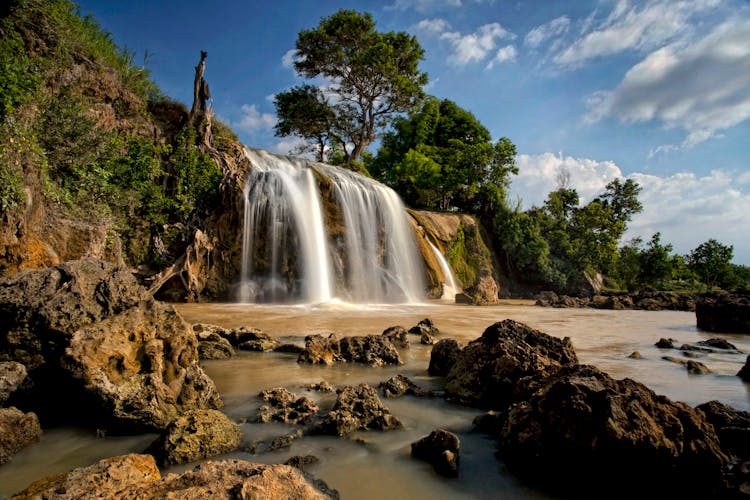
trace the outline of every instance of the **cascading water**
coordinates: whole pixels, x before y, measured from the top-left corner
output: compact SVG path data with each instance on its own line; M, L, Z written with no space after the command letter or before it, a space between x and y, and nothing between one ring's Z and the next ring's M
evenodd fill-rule
M245 149L251 164L251 171L244 189L245 211L240 298L241 302L328 302L335 297L347 301L363 303L402 302L420 302L424 293L423 275L414 235L407 221L404 207L395 192L383 185L351 171L302 159L274 155L260 150ZM329 234L321 205L321 196L316 179L316 172L329 188L325 198L329 220L329 226L343 226L336 236Z
M448 263L445 258L436 246L427 237L426 239L429 245L437 258L441 268L445 277L445 281L443 284L443 290L441 299L454 301L458 291L452 271Z

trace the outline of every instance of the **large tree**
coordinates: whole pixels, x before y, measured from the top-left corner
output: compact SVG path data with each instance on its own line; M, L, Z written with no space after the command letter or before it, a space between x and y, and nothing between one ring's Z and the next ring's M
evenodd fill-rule
M427 82L427 75L418 69L418 62L423 59L423 51L415 37L403 32L380 33L375 30L375 23L370 14L343 9L329 17L323 18L315 29L301 31L296 42L295 70L302 76L309 79L320 78L325 84L318 89L310 85L295 88L277 95L275 100L280 126L276 127L277 136L296 135L315 144L321 156L329 149L342 154L344 163L350 165L357 161L366 147L374 141L378 130L386 126L395 114L411 111L424 96L422 88ZM300 108L295 102L313 104L313 119L299 112Z
M690 269L697 273L709 291L720 281L725 273L729 270L731 261L733 257L733 245L723 245L714 239L711 239L701 244L689 253L686 257L686 261Z

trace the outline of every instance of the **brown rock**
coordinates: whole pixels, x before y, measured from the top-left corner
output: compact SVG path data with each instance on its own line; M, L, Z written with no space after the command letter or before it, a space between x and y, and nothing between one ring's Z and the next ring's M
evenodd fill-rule
M386 337L392 344L398 348L403 348L408 349L410 346L408 338L407 331L403 327L399 326L392 326L383 331L382 335Z
M357 386L345 386L340 389L333 409L319 422L315 426L313 431L317 433L333 435L342 437L359 430L385 430L398 429L404 427L399 419L390 413L388 409L384 407L373 388L366 384L361 384Z
M10 361L8 362L0 362L0 406L4 405L11 395L24 386L30 383L27 377L27 372L25 366L16 362Z
M464 288L464 294L471 299L472 304L477 305L494 305L499 303L499 287L492 276L492 272L487 269L483 269L472 286Z
M37 416L33 412L24 413L13 406L9 408L0 408L0 465L9 462L14 454L30 444L37 442L41 438L42 432Z
M443 376L447 375L451 368L455 363L458 356L461 351L461 347L457 341L453 339L442 339L433 346L431 351L430 364L429 362L428 373L432 375Z
M750 382L750 355L746 358L746 362L745 364L740 370L737 374L742 380L746 382Z
M702 411L705 415L708 422L712 424L720 440L721 446L728 454L732 454L744 459L750 457L750 412L737 410L718 401L711 401L697 406L696 409Z
M149 452L154 455L159 463L163 466L186 463L217 455L232 452L239 448L242 436L242 432L239 426L233 422L222 412L215 410L191 410L180 416L171 423L159 438L150 445Z
M710 369L703 364L699 362L692 360L688 360L686 366L687 370L690 374L694 374L698 375L707 374L711 373Z
M673 339L660 338L660 340L656 342L655 346L659 348L669 349L674 348L674 344L675 340Z
M230 342L216 331L207 328L203 328L203 325L193 325L194 332L199 342L198 347L199 358L203 360L218 359L228 359L234 355L234 349Z
M269 405L260 406L258 414L258 420L264 423L276 421L294 425L305 423L318 412L319 407L306 397L299 397L282 387L278 387L262 391L258 396Z
M411 455L415 458L429 462L438 474L448 477L457 477L458 473L460 441L457 435L443 429L439 429L432 432L427 436L411 444Z
M422 336L426 334L432 336L436 336L440 334L439 329L434 325L433 321L429 318L425 318L417 323L416 325L409 329L408 333Z
M327 338L318 335L306 336L306 349L298 356L298 362L330 365L337 362L353 362L366 364L372 366L394 365L403 364L398 351L386 336L380 335L371 335L355 337L345 337L339 340L333 335Z
M720 295L703 297L696 304L696 318L698 328L707 331L729 333L750 333L750 294L722 294Z
M243 350L259 352L273 351L274 350L281 346L280 342L274 339L269 339L265 340L251 340L243 342L238 345L238 349Z
M411 395L420 397L425 396L432 396L432 391L426 391L413 382L408 378L399 374L384 382L380 382L379 386L384 397L389 398L395 398L407 395Z

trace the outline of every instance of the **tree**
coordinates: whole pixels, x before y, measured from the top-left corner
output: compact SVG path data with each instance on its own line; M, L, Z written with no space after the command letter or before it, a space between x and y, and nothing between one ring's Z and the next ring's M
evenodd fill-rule
M686 261L690 269L696 272L706 286L709 292L729 268L730 262L733 257L733 246L727 246L720 243L714 239L711 239L701 244L689 253L686 257Z
M323 162L325 158L326 149L335 135L335 116L334 111L319 88L311 85L302 85L294 87L288 91L276 95L274 101L279 119L275 127L276 135L281 136L298 135L306 141L303 147L293 153L302 153L308 151L315 152L317 160Z
M379 33L375 29L375 23L370 14L343 9L329 17L323 18L315 29L301 31L296 42L296 59L294 66L298 74L308 79L323 78L327 85L315 93L312 86L294 89L277 95L277 115L284 126L277 129L277 135L297 135L309 141L319 141L324 136L328 146L343 153L345 163L350 166L359 159L365 148L375 140L377 131L387 125L394 115L412 110L424 96L422 88L427 82L427 75L418 69L418 62L423 59L424 52L415 37L404 32ZM326 106L329 111L321 114L335 117L325 134L320 134L319 120L300 120L296 113L299 108L290 104L297 98L309 103L311 96L315 98L316 117Z
M642 251L639 256L640 269L639 276L639 283L652 286L662 286L665 280L671 278L672 274L673 261L671 255L673 248L672 244L661 245L661 232L657 232L652 237L648 244L647 248Z

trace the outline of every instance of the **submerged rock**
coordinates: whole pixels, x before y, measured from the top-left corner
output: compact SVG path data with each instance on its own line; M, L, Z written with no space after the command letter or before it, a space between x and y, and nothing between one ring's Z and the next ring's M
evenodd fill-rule
M407 331L403 327L399 326L392 326L383 331L382 335L386 337L392 344L398 348L408 349L410 345L408 338Z
M693 360L689 360L686 365L687 371L692 374L698 375L707 374L711 373L710 369L702 363Z
M370 430L387 430L403 428L403 425L398 418L391 414L379 399L375 390L367 384L361 384L357 386L345 386L340 389L335 403L331 411L319 422L315 424L313 431L317 433L333 435L342 437L359 430L363 431Z
M9 462L14 454L30 444L37 442L41 438L42 430L37 415L31 412L25 413L14 407L8 408L0 408L0 465Z
M263 423L275 421L293 425L305 423L318 412L319 407L306 397L299 397L282 387L263 390L258 396L269 405L260 406L258 413L258 420Z
M231 452L239 448L242 436L242 432L239 426L233 422L222 412L215 410L192 410L177 418L169 425L161 436L150 446L148 451L154 455L159 463L163 466L186 463L213 456Z
M460 441L457 435L443 429L439 429L432 432L427 436L411 444L411 455L415 458L429 462L438 474L448 477L454 477L458 476L459 455Z
M460 344L455 339L441 339L432 348L428 369L428 373L432 375L441 376L446 376L455 363L461 350Z
M698 328L708 331L726 333L750 333L750 294L722 294L720 295L703 297L695 304L696 319Z
M397 350L388 337L381 335L374 335L346 337L339 340L333 335L327 338L318 335L306 336L306 349L298 356L298 362L302 363L323 364L329 365L339 362L352 362L361 363L373 366L394 365L404 364Z
M503 409L514 401L528 396L536 385L541 381L553 375L564 366L572 366L578 362L570 338L559 339L533 329L526 325L512 320L505 320L489 326L480 338L469 343L458 355L446 378L446 394L452 399L467 404L497 409Z
M670 338L669 339L665 338L660 338L655 344L656 347L666 349L670 349L674 348L674 344L675 340Z

